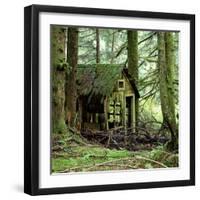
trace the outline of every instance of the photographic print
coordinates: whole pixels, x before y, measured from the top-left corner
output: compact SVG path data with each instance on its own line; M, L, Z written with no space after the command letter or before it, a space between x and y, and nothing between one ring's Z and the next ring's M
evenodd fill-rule
M24 112L24 192L31 195L70 193L134 189L195 185L195 55L195 16L190 14L163 13L155 12L90 8L36 5L32 5L25 8L24 29Z
M51 117L52 123L51 136L52 140L51 163L52 173L58 173L99 171L145 169L178 167L179 159L178 145L179 101L179 32L149 30L113 29L106 28L80 27L51 25Z

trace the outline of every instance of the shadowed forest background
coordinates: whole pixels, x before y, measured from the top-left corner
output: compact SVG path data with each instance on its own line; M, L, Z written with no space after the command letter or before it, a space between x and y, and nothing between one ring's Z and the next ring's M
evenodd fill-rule
M52 172L68 172L114 170L140 169L178 167L178 125L179 121L178 82L178 32L163 32L132 30L72 27L51 25L51 80L52 84L51 93L52 126L51 141Z

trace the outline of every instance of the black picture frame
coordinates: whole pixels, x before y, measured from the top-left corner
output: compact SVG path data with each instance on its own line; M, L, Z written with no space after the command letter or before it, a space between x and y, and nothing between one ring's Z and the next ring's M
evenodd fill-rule
M101 9L94 8L72 7L37 5L32 5L24 8L24 14L24 89L25 93L24 94L24 192L31 195L39 195L54 194L67 193L88 192L133 189L152 188L165 187L195 185L195 15L187 14L182 14L140 11ZM73 187L39 188L39 106L39 39L39 15L41 12L56 13L63 13L86 14L94 15L132 17L178 20L187 20L190 24L190 178L187 180L152 182L117 184L83 186Z

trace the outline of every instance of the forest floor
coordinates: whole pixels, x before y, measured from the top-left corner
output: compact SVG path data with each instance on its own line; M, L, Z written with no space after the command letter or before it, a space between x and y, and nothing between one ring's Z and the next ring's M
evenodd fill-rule
M178 154L173 153L165 151L164 146L158 146L153 148L149 150L129 151L125 149L115 150L117 149L110 149L98 144L90 143L85 139L81 137L77 134L71 134L71 133L62 138L59 134L53 136L53 138L52 163L52 172L55 173L80 172L95 171L121 170L136 169L166 168L171 167L178 167Z

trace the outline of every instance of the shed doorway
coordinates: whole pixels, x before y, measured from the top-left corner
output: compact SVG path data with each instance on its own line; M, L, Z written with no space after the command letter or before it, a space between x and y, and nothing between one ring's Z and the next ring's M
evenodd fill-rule
M126 99L126 127L128 128L133 126L133 96L127 96Z

